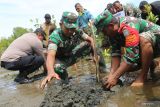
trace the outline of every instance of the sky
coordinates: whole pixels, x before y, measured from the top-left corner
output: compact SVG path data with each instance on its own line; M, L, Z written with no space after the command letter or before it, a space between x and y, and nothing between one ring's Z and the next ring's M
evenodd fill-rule
M34 19L33 20L37 18L39 19L39 23L43 23L44 21L44 16L47 12L48 13L55 16L56 21L56 25L58 25L63 12L66 11L68 11L73 12L77 14L74 7L75 3L81 3L83 7L90 11L93 15L95 17L104 10L107 4L109 3L113 3L115 1L113 0L0 0L0 38L4 37L8 37L11 36L12 32L14 27L19 27L30 28L35 29L33 25L34 24L30 22L30 19ZM122 4L131 3L132 3L137 6L139 5L140 1L141 0L119 0ZM155 1L153 0L146 0L149 2Z

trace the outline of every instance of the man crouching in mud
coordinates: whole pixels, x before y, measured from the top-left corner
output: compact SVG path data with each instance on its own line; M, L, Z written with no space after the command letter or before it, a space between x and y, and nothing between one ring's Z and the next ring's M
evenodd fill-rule
M77 19L77 15L75 13L67 12L63 12L63 13L60 24L60 28L58 28L50 35L48 48L48 52L46 64L48 73L47 77L43 80L41 84L41 88L43 88L52 78L61 79L65 81L65 83L68 79L68 74L66 70L66 68L74 64L81 58L85 56L90 54L95 47L94 48L94 44L93 39L86 34L82 31L78 29ZM106 65L101 63L105 63L103 62L102 62L100 60L99 65L99 66ZM93 58L95 58L94 55Z
M131 86L143 86L144 82L147 78L147 74L149 70L151 65L155 66L155 64L151 62L153 61L153 57L157 56L160 46L160 26L157 25L153 23L142 19L138 19L133 17L123 17L119 19L114 18L111 13L107 10L99 15L98 16L95 20L95 24L98 30L103 32L103 33L109 37L109 41L112 47L112 51L111 54L112 58L111 65L111 70L109 76L104 77L104 87L108 89L112 88L115 84L116 85L118 80L123 73L134 69L136 64L137 66L139 62L142 62L142 69L139 75L136 79L132 84ZM124 53L122 61L121 60L121 46L125 47L125 53ZM154 53L155 56L153 56L153 51ZM141 55L141 61L140 58L140 53ZM140 52L140 48L141 46L141 50Z

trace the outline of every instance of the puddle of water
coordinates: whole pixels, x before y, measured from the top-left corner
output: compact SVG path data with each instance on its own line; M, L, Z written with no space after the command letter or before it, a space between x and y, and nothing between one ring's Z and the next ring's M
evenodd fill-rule
M17 72L7 71L4 72L2 71L0 75L1 75L0 78L0 107L38 107L42 101L44 97L44 91L42 91L39 87L40 81L37 81L30 84L18 84L13 81L15 77L17 74ZM2 70L4 69L0 69Z
M152 83L148 83L142 88L134 88L127 86L122 88L115 93L116 94L112 96L108 99L106 99L106 102L99 106L97 107L159 107L160 105L160 82L155 82L157 83L150 82ZM75 69L72 67L69 68L69 74L72 75L78 75L95 74L95 65L93 63L89 63L85 61L81 60L83 61L79 62L81 64L77 64L77 69ZM79 78L80 77L76 77L76 79L78 83L82 82L82 83L86 81L80 81L82 80L77 78ZM108 63L108 70L110 65ZM82 79L83 80L85 80L86 79Z
M139 88L131 87L124 87L118 91L115 95L111 96L107 101L106 99L106 102L99 107L160 107L160 84L147 83L144 87Z
M44 90L42 91L39 87L40 81L37 81L33 83L29 84L19 85L12 81L14 79L16 74L12 73L13 72L8 72L8 74L4 73L0 73L0 107L36 107L40 105L43 100L45 92ZM151 83L146 84L143 88L139 88L125 87L121 88L116 94L112 96L108 99L105 100L107 101L98 107L160 107L160 80L159 82ZM78 83L82 82L86 82L85 81L81 81L81 79L77 76L89 74L95 74L95 66L93 62L92 63L81 60L76 66L68 67L69 75L74 76L76 76L76 79L75 79ZM107 65L108 67L109 70L109 65ZM82 79L82 80L86 80L84 79L86 78ZM10 74L9 76L7 75Z

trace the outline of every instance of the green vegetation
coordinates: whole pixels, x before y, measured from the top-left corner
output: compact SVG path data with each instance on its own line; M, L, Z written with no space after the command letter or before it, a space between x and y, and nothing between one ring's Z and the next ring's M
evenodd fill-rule
M0 53L2 53L10 44L11 42L12 44L12 41L19 37L23 34L29 32L33 31L31 30L33 29L28 29L20 27L16 27L14 28L13 29L13 34L9 37L8 38L2 37L0 40Z
M35 28L39 28L40 27L42 23L40 22L38 18L34 18L36 19L30 19L30 21L33 25ZM55 24L56 24L56 20L54 16L55 15L51 15L51 22Z
M55 15L51 15L51 22L55 24L56 24L56 20L54 16Z
M33 25L35 28L39 28L41 24L40 23L38 18L34 18L36 19L30 19L30 21Z
M154 15L151 10L151 6L149 5L145 5L145 9L148 14L147 19L148 20L154 23L156 23L158 20L158 16Z
M16 39L25 33L34 31L31 29L20 27L16 27L14 28L13 29L13 33L10 37L6 38L4 37L0 38L0 54L2 54L2 53L10 44L11 43ZM40 23L38 18L34 19L30 19L30 22L33 24L34 28L39 28L41 24ZM56 21L54 15L52 15L51 18L52 23L56 23Z

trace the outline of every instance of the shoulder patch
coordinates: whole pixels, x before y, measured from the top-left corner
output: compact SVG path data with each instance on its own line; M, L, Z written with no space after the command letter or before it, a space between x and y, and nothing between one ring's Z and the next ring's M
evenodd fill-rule
M125 29L123 30L123 34L126 38L126 36L130 35L130 34L129 30Z

